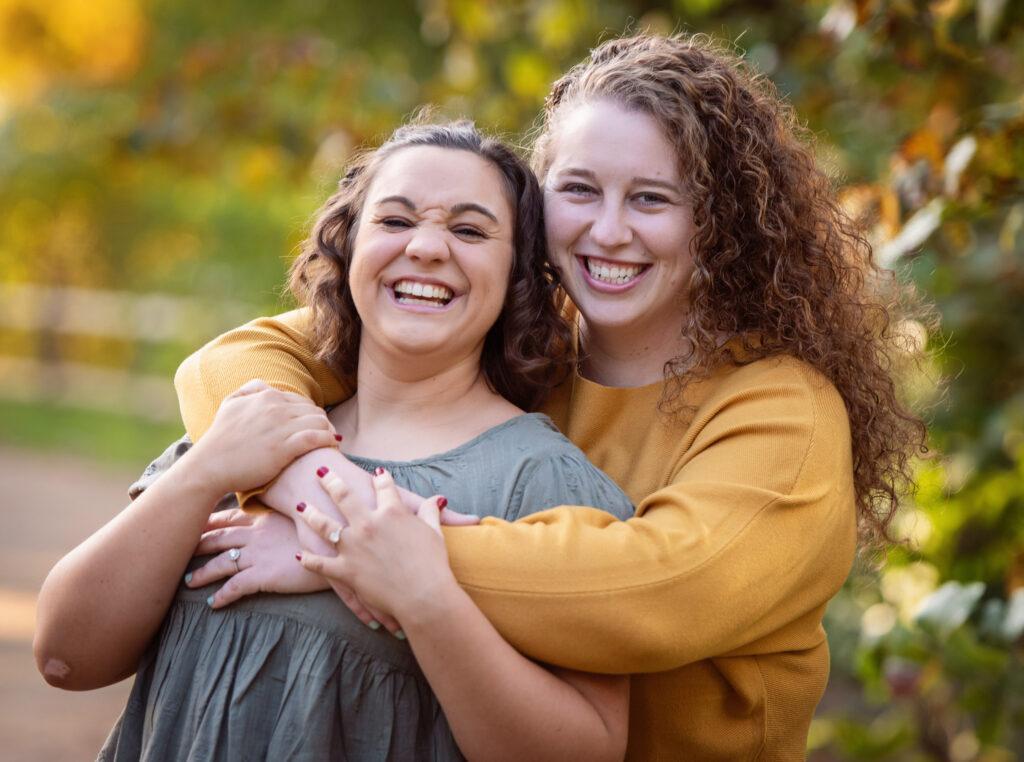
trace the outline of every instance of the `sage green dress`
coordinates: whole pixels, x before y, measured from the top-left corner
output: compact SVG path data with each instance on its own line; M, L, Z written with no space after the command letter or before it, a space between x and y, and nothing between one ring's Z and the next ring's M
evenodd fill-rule
M313 760L395 761L462 759L441 709L407 645L383 630L374 632L357 620L332 591L295 595L256 594L215 612L204 602L218 585L192 590L181 585L157 637L139 665L129 702L98 756L100 760L204 760ZM544 509L566 504L598 507L624 519L634 514L629 499L541 414L524 413L443 454L405 463L350 457L368 471L384 465L399 485L422 495L445 494L454 509L512 520ZM191 447L186 438L177 442L149 466L129 492L134 499ZM218 508L235 504L229 495Z

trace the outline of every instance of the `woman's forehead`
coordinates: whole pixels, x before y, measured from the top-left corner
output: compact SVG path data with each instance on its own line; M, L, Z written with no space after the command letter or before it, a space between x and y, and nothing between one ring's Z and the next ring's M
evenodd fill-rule
M504 177L492 162L469 151L433 146L411 146L400 149L384 159L376 172L368 190L367 203L375 204L389 198L400 197L407 199L417 208L441 207L449 209L468 204L479 204L492 210L498 218L508 220L512 211L508 201Z
M553 131L549 152L549 171L557 172L575 169L582 169L601 174L610 173L653 178L672 183L679 183L678 152L656 119L645 112L624 107L612 101L601 100L570 105L559 116Z

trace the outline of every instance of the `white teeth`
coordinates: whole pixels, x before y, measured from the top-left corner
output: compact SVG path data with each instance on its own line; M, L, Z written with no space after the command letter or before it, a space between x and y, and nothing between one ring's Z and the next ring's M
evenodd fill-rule
M438 302L446 303L454 297L454 293L446 287L432 284L426 284L411 280L400 280L392 285L396 299L401 303L414 304L428 304L432 306L438 306Z
M638 276L644 269L644 265L617 265L611 266L594 262L591 258L585 260L588 271L592 277L603 282L620 285L628 282Z
M400 304L419 305L423 305L435 307L439 306L437 301L435 300L402 295L397 297L396 299Z

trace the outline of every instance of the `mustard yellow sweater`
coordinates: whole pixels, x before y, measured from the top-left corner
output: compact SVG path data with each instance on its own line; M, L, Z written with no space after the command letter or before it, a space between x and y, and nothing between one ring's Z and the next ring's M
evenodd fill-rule
M683 418L658 413L662 384L627 389L602 387L576 375L544 407L557 425L627 492L637 507L636 517L624 523L591 508L555 508L511 524L487 518L481 526L446 530L451 565L462 585L509 642L533 659L585 671L632 674L628 759L637 760L802 760L809 724L827 681L830 660L821 621L826 604L847 577L855 551L855 502L848 417L839 394L823 377L798 360L781 358L726 369L689 389L686 402L696 407ZM304 331L305 312L298 311L252 322L211 342L183 363L175 378L186 427L195 438L209 427L221 399L251 377L329 404L351 393L313 355Z

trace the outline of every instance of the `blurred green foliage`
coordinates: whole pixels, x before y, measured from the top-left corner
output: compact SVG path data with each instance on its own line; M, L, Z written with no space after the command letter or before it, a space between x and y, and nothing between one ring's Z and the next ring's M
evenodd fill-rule
M530 128L551 80L602 38L633 29L706 31L730 42L779 86L818 138L818 157L839 179L845 204L866 225L880 258L905 273L941 312L942 332L929 336L918 323L905 326L934 350L932 364L907 380L913 401L930 409L934 457L921 463L918 494L905 505L899 527L910 540L877 569L864 563L830 609L826 624L833 649L833 680L811 732L811 759L1024 760L1024 670L1022 654L1024 545L1024 4L1011 0L824 0L802 3L707 0L509 0L418 0L253 2L181 0L0 0L0 281L181 294L243 302L264 313L278 309L284 265L351 150L379 139L422 103L436 103L446 115L470 115L486 128L521 137ZM43 442L52 418L123 428L37 405L4 403L2 439ZM123 365L169 371L187 349L140 344L119 350ZM66 350L52 337L26 338L0 324L0 352L56 357ZM131 440L156 453L167 429L147 426ZM101 340L90 350L96 363L112 362Z

